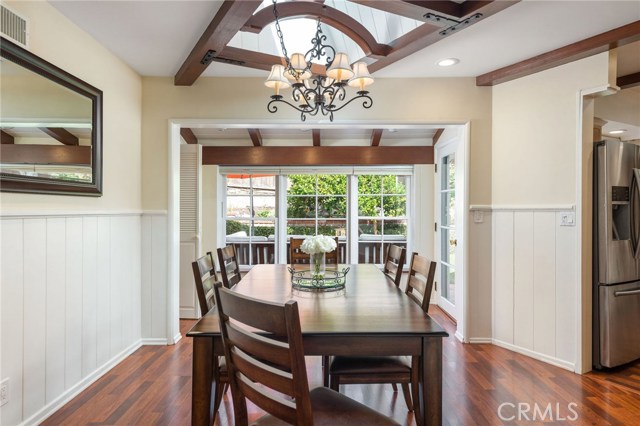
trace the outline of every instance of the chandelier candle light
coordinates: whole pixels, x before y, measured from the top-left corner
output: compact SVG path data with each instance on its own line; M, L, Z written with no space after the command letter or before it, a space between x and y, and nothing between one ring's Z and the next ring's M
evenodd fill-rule
M305 122L307 114L315 117L319 111L333 122L333 113L343 108L358 98L363 100L362 106L367 109L372 106L373 101L365 87L373 83L374 79L369 72L365 62L356 62L352 68L346 53L336 53L332 46L323 44L327 38L323 33L318 19L315 37L311 40L312 48L304 54L300 53L295 53L289 57L285 46L283 33L280 26L276 4L277 0L273 0L273 11L275 18L275 25L286 65L278 64L273 65L269 76L265 82L266 86L275 90L267 107L269 112L274 113L278 111L277 103L283 103L288 105L301 113L301 120ZM326 76L311 74L312 59L320 59L326 56ZM346 98L345 85L358 88L357 95L340 105ZM285 100L279 90L293 88L292 97L297 106Z
M311 270L314 278L320 278L324 276L325 272L326 253L330 252L336 249L337 247L335 239L324 235L318 235L305 238L300 248L301 251L310 255Z

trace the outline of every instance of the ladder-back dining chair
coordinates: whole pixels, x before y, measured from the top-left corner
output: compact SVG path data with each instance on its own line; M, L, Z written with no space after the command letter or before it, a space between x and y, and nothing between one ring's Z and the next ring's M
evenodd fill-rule
M291 237L289 242L290 252L290 262L292 265L297 264L306 264L310 263L310 255L303 252L300 248L305 238L301 238ZM339 242L338 237L334 237L336 244L336 249L332 251L325 254L325 260L327 264L339 264Z
M400 286L403 270L406 259L406 249L402 247L393 244L389 244L385 258L383 273L397 286Z
M330 387L338 392L340 384L400 383L403 391L403 395L408 409L415 412L416 420L420 420L419 405L412 401L411 394L413 392L413 401L418 394L418 374L419 366L417 357L393 356L369 357L353 357L337 356L332 359L329 369ZM411 259L405 294L420 305L425 314L427 314L435 274L436 262L419 255L414 252ZM408 390L411 385L411 392Z
M241 278L236 250L234 244L230 244L225 247L217 249L217 252L222 281L225 287L230 288L239 282Z
M212 252L207 252L207 254L192 262L192 266L197 295L202 317L211 310L215 304L214 285L218 281L217 278L213 256ZM213 378L216 384L213 390L214 407L213 416L217 413L223 396L228 386L229 380L226 365L224 357L214 356L213 365Z
M216 284L215 289L221 333L231 381L235 426L248 426L246 399L251 401L269 414L250 424L275 426L285 424L311 426L355 426L398 425L395 421L356 401L323 386L309 391L298 306L294 300L281 304L264 301L239 294Z

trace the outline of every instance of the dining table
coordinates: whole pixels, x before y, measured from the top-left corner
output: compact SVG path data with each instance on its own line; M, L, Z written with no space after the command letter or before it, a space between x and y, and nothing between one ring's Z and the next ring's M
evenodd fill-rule
M233 291L259 299L282 303L294 299L298 304L305 355L334 356L413 356L419 358L418 395L413 395L416 421L417 426L433 426L442 424L442 339L449 334L390 280L373 264L334 265L339 272L348 269L344 282L344 289L337 291L305 291L292 288L292 275L287 264L263 264L255 266L233 287ZM212 396L214 357L224 355L217 310L215 306L197 322L186 335L193 338L192 391L192 426L210 426L212 422L213 406Z

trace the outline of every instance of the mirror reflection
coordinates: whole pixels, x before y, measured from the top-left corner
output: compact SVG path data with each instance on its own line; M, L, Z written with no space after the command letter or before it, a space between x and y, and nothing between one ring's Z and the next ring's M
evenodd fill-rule
M100 195L100 130L101 92L17 46L2 39L2 59L0 63L1 92L0 101L0 176L2 180L1 190L19 192L78 193L89 195Z

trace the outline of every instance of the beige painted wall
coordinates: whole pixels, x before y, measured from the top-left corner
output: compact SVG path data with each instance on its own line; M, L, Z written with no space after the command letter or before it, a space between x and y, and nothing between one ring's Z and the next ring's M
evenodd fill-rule
M640 86L622 90L615 95L599 97L595 99L595 116L603 119L608 120L631 124L636 126L640 126Z
M492 161L493 176L491 193L493 205L517 205L576 204L576 141L579 127L578 94L580 90L606 85L608 76L608 53L598 55L495 86L493 92L492 120L493 124Z
M70 196L0 193L0 204L3 212L39 210L87 210L108 211L137 210L141 209L141 78L130 68L87 34L74 25L47 2L39 1L8 1L2 3L29 20L31 31L29 37L29 50L37 55L103 91L103 166L103 196L98 198Z
M267 113L266 106L270 92L263 84L263 79L253 78L201 78L191 87L174 87L172 78L143 78L143 208L155 210L167 208L167 123L168 119L187 118L245 120L249 123L256 120L289 120L294 123L299 122L299 114L282 108L277 114ZM471 203L490 203L491 157L490 150L491 126L491 88L477 87L473 78L452 79L378 79L371 89L375 104L370 111L353 105L335 115L337 120L378 120L382 123L392 121L431 123L471 122ZM310 119L306 124L315 122Z

